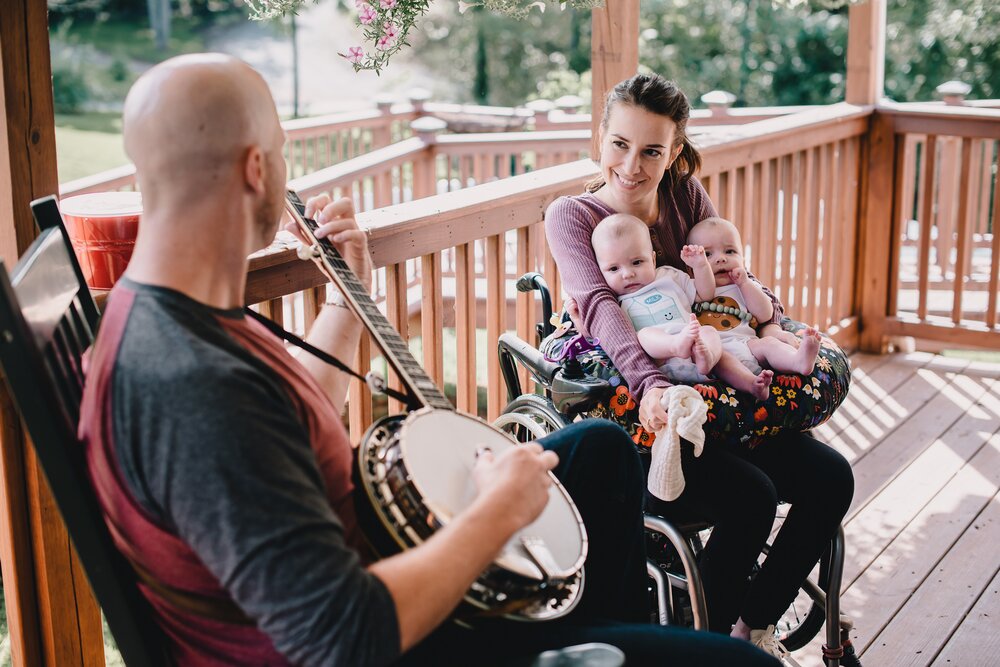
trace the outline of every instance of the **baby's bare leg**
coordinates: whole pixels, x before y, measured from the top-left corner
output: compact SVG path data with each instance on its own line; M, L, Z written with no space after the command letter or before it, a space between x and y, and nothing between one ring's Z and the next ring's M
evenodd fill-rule
M637 334L640 344L650 357L660 360L673 357L692 358L692 348L698 337L700 326L693 313L687 327L676 333L668 333L657 327L650 327L640 330Z
M770 337L748 339L747 344L751 352L758 361L765 364L776 371L797 373L804 375L810 374L813 370L820 346L819 334L815 328L809 327L805 331L800 345L798 349L776 338Z
M699 373L703 375L708 375L718 362L722 353L721 339L717 330L709 326L700 326L698 336L692 347L691 356Z
M764 400L768 397L770 385L773 379L773 371L763 369L759 375L755 375L736 357L730 353L723 351L719 361L714 370L714 374L735 389L750 393L759 400Z

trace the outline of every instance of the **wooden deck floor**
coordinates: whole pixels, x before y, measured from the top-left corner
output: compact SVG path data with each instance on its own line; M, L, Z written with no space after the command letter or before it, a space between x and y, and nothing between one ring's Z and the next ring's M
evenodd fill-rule
M831 420L816 433L850 459L856 476L856 495L845 524L848 549L841 608L857 620L852 637L866 667L912 666L963 667L1000 665L1000 391L1000 366L920 353L901 355L853 355L854 381L848 399ZM805 667L821 665L818 641L793 656Z

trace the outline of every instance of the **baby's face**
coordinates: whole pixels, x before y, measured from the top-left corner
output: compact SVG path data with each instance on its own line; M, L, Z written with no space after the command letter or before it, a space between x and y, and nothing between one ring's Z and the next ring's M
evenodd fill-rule
M688 236L688 244L699 245L703 246L709 263L712 268L717 286L726 286L732 283L728 273L735 268L744 268L743 245L738 232L731 225L718 224L699 227Z
M601 271L609 287L618 295L631 293L647 285L654 280L656 269L654 255L649 239L642 230L615 238L604 236L594 246L595 256Z

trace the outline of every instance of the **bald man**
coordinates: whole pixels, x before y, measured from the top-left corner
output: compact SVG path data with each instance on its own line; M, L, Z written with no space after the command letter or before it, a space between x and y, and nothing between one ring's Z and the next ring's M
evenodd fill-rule
M633 664L647 664L672 654L688 664L753 664L759 657L746 643L649 625L615 624L647 615L641 518L641 470L630 442L621 430L595 420L562 430L541 446L526 446L480 460L474 472L479 493L470 507L422 546L375 563L369 560L355 520L349 439L340 419L348 383L345 375L309 356L293 358L278 339L242 313L248 255L272 241L281 219L286 169L282 154L284 135L265 81L244 63L219 54L175 57L147 71L130 90L124 110L125 145L143 194L144 212L131 265L111 294L91 357L80 425L91 476L115 542L131 564L180 665L382 665L401 660L416 664L477 661L472 655L515 655L592 640L622 645ZM557 471L573 494L574 485L591 490L580 504L591 539L585 599L567 621L548 624L501 624L473 633L448 624L434 632L512 534L538 516L547 499L550 471L560 459ZM356 226L351 200L311 199L306 209L369 289L372 265L364 233ZM346 307L325 306L309 333L308 341L342 360L354 356L362 327Z

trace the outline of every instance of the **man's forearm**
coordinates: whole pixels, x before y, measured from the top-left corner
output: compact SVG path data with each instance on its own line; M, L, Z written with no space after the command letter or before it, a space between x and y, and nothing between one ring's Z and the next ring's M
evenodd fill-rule
M315 321L306 338L307 342L327 352L353 369L363 327L352 311L345 307L325 306ZM297 358L326 392L339 413L343 411L350 377L338 369L308 353L300 353Z

